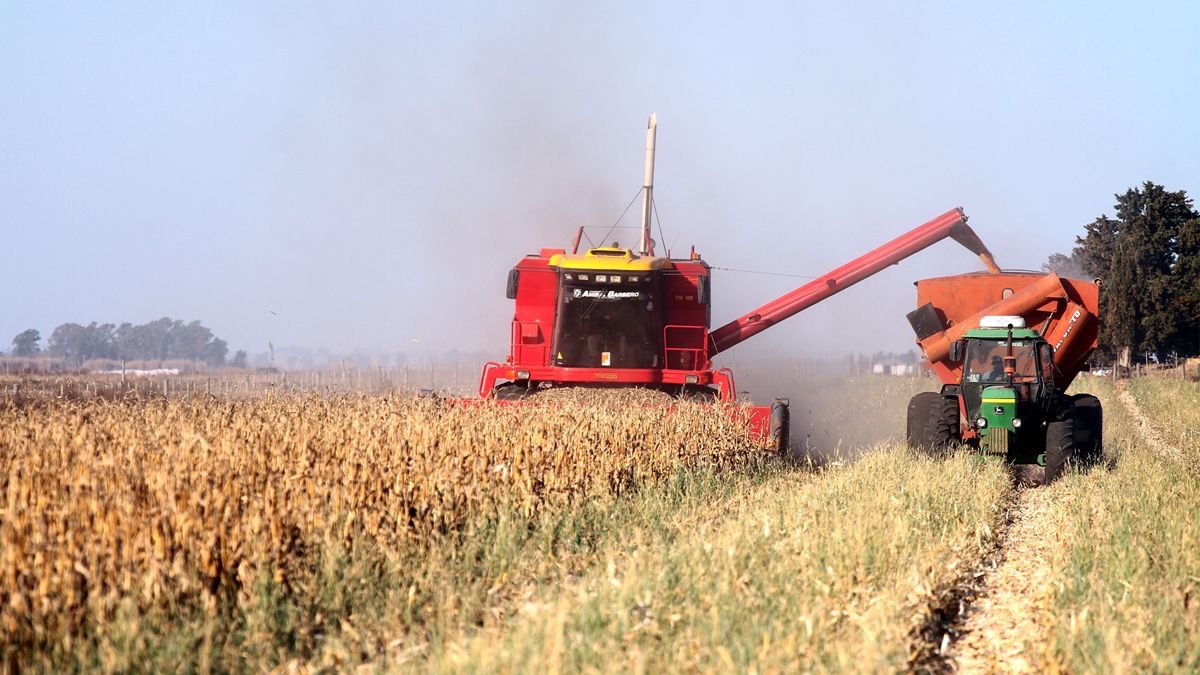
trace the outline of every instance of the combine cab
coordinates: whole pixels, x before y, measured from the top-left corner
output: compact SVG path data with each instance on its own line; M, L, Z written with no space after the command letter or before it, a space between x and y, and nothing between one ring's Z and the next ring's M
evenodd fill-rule
M982 258L987 268L998 271L986 248L967 224L961 209L954 209L711 332L711 268L693 249L687 257L658 256L650 232L656 123L653 115L648 124L640 247L637 251L614 244L579 251L582 229L576 234L572 250L547 248L521 259L508 273L507 297L515 302L507 360L484 364L478 395L502 401L520 400L552 387L644 387L674 395L729 402L738 400L732 371L715 367L711 359L750 337L947 237L955 240ZM788 449L788 401L778 398L772 404L747 407L750 432L781 451Z
M1089 394L1068 395L1064 392L1083 368L1098 339L1098 284L1046 274L1010 273L968 274L916 281L919 308L907 315L924 354L943 384L941 392L917 394L909 404L907 434L909 446L936 452L963 441L984 454L1017 465L1044 467L1045 483L1057 478L1067 461L1096 462L1102 454L1102 412L1099 400Z

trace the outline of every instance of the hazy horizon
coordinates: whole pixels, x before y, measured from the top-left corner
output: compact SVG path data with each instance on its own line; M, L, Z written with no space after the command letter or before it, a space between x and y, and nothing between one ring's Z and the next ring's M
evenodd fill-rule
M578 225L610 226L640 187L646 116L659 114L656 201L667 245L678 255L693 244L713 266L816 276L953 207L962 206L1003 267L1037 269L1053 252L1068 252L1084 224L1112 209L1113 195L1150 179L1174 190L1200 191L1200 131L1192 118L1200 105L1200 63L1192 37L1200 11L1191 5L1143 7L1119 5L760 5L736 10L622 3L583 8L552 3L491 4L59 5L8 3L0 11L0 84L7 96L0 126L0 206L9 253L9 300L0 316L0 352L26 327L48 334L61 322L145 322L162 316L201 321L234 350L262 353L268 344L345 352L486 352L504 358L513 303L504 298L504 275L521 256L546 246L567 246ZM908 350L914 345L904 314L913 308L915 279L981 269L979 261L952 242L943 242L732 350L811 355ZM713 282L713 324L718 326L804 281L717 270Z

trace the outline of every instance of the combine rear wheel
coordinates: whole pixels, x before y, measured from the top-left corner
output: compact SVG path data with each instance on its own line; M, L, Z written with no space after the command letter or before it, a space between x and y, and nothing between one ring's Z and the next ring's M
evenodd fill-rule
M1073 402L1068 402L1057 417L1049 422L1046 429L1045 444L1045 475L1043 484L1047 485L1060 476L1067 462L1076 458L1076 424L1075 407Z
M782 456L786 456L789 449L790 439L790 411L788 399L775 399L771 406L770 413L770 438L771 446Z
M1079 394L1072 397L1074 408L1074 432L1075 448L1080 462L1086 465L1094 465L1102 459L1103 416L1101 404L1097 397L1089 394Z

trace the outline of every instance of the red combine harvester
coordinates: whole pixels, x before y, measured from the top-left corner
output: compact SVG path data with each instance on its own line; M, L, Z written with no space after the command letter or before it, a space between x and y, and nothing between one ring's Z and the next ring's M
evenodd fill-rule
M506 297L515 300L509 355L504 363L488 362L483 368L478 395L504 401L520 400L548 387L644 387L675 395L733 402L738 398L732 371L714 366L712 358L756 334L943 239L952 238L982 259L989 270L999 271L987 249L968 225L961 209L953 209L903 235L722 326L711 331L711 268L693 249L686 258L658 257L650 235L656 120L651 116L648 125L640 246L638 252L615 244L578 251L583 228L576 234L572 250L545 248L520 260L509 272ZM783 452L788 448L788 400L778 398L771 404L747 408L751 432Z

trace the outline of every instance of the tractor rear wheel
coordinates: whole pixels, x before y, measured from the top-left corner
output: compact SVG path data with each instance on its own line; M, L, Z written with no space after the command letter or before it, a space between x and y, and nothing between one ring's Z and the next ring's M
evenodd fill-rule
M1066 464L1076 458L1076 438L1075 431L1076 425L1075 406L1073 401L1067 403L1056 417L1047 424L1045 440L1045 471L1044 484L1048 485L1060 476Z
M1098 463L1102 460L1103 450L1103 416L1101 403L1095 395L1085 394L1079 394L1072 397L1074 406L1074 438L1079 461L1085 465L1093 465Z
M909 448L915 450L925 450L924 445L926 438L925 428L929 421L931 406L936 399L940 398L940 394L933 392L923 392L914 396L910 401L907 412L906 441Z
M953 445L961 440L961 431L958 401L957 397L939 396L931 401L928 421L925 428L926 438L925 446L929 452L936 455L944 453Z

